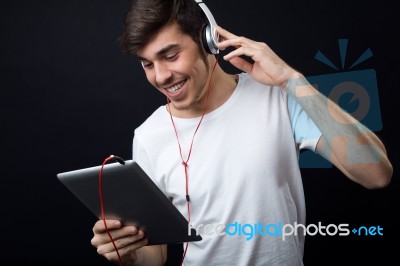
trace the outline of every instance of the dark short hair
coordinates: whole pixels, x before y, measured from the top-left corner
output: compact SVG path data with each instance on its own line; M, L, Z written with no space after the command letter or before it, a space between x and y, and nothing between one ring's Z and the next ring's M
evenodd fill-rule
M163 27L169 24L176 22L183 33L189 35L195 43L199 44L200 54L205 57L205 52L201 46L201 33L204 26L207 22L205 15L194 0L133 0L125 18L121 42L123 50L126 54L136 56L138 51L145 46L156 33Z

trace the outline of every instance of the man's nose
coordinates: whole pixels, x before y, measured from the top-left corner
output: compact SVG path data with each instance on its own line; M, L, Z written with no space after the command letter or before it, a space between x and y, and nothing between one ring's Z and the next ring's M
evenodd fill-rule
M156 81L158 85L162 85L168 83L168 82L172 76L172 72L165 64L161 63L158 63L154 65L155 69Z

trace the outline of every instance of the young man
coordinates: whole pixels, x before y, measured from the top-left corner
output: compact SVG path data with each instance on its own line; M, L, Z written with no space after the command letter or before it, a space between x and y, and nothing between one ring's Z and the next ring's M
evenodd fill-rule
M215 225L242 224L305 224L305 203L298 161L299 149L311 149L328 159L349 178L367 188L385 187L390 181L392 169L383 144L373 133L313 88L300 73L289 66L272 51L266 44L239 37L219 27L217 29L222 41L217 44L221 50L231 47L235 48L223 58L245 73L233 75L224 72L218 64L215 55L205 53L200 35L207 20L194 0L144 0L134 1L126 19L126 23L122 41L127 53L138 57L142 64L148 81L169 99L167 104L159 108L135 131L133 157L181 212L193 224ZM256 235L251 238L237 235L203 234L203 241L189 243L184 260L185 265L302 265L304 234L286 236L285 241L281 237ZM145 232L131 226L122 226L120 221L106 221L124 265L163 265L167 257L167 246L146 246ZM118 261L117 253L106 232L102 221L98 221L93 228L94 235L92 242L99 254L114 262ZM252 59L251 63L240 57L246 56Z

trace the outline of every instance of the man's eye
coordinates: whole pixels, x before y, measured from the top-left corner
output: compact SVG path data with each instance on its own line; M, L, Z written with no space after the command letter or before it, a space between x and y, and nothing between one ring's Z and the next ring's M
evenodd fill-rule
M175 54L168 55L164 58L167 60L175 60L177 58L178 54L179 53L175 53Z
M154 65L151 63L145 62L147 63L143 62L142 63L143 68L150 68Z

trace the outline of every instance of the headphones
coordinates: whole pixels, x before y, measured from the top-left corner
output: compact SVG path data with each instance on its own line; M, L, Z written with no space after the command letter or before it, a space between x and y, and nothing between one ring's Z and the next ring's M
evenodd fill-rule
M217 24L213 16L208 8L202 0L195 0L195 1L202 10L206 16L208 23L203 29L202 34L202 40L204 48L208 53L213 54L218 54L219 50L217 46L218 40L219 37L217 32L216 31Z

